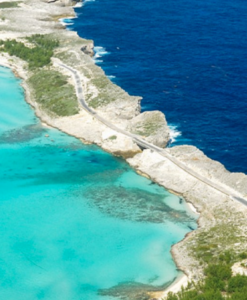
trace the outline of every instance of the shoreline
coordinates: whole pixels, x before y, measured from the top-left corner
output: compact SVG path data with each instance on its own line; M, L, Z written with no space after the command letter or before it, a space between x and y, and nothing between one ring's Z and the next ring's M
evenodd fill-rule
M172 247L171 251L174 262L182 272L190 276L185 275L177 280L162 293L166 293L180 287L190 280L196 280L203 276L202 268L197 259L193 258L192 248L193 244L200 232L208 230L216 224L221 224L223 220L219 213L222 206L228 213L232 212L235 220L234 212L245 212L243 205L237 202L233 202L230 198L196 180L179 168L166 158L160 157L157 153L153 153L149 150L140 151L130 145L126 152L130 151L131 155L127 162L138 173L150 179L175 194L182 195L190 208L193 212L201 215L197 221L198 225L197 230L191 231L179 242ZM94 143L106 151L114 155L121 155L121 148L103 138L99 139L99 136L103 136L106 132L110 137L109 130L87 115L87 113L81 111L78 116L82 119L89 123L87 128L98 132L100 127L100 134L96 135L96 138L87 133L76 131L74 127L78 124L75 117L62 118L54 120L43 112L38 104L32 96L32 92L26 81L28 77L28 71L24 70L23 63L18 59L11 58L12 62L0 55L0 65L5 64L4 66L9 68L22 79L22 86L24 90L26 102L33 108L36 115L46 126L52 127L60 130L79 139L85 143ZM202 152L195 147L191 146L179 146L168 150L171 155L186 162L190 167L211 177L210 169L217 169L222 168L220 164L209 159L201 154ZM245 184L246 177L238 176L230 187L239 192L239 187L234 183L238 180L242 180ZM244 186L240 191L242 195L246 196ZM221 177L217 177L217 171L214 175L221 183ZM71 9L69 6L68 13L71 17ZM232 176L230 172L225 171L226 175ZM198 165L195 163L199 160L202 164ZM73 46L70 46L71 51L75 50ZM127 144L123 143L121 147L124 148ZM119 134L118 139L124 139ZM70 33L65 37L71 38ZM102 111L107 116L108 112ZM165 297L161 293L159 297ZM207 164L211 164L209 169ZM229 184L227 180L225 184ZM85 57L87 63L87 58Z
M37 117L39 119L42 126L59 130L61 130L57 127L55 127L47 123L43 120L41 116L38 115L36 110L32 103L30 96L30 91L28 86L25 80L19 72L20 72L19 66L16 64L10 64L6 61L3 61L2 57L0 55L0 66L6 68L10 69L17 78L21 79L21 85L23 89L24 93L24 97L25 101L29 104ZM157 300L161 300L164 298L163 297L167 296L169 292L178 292L181 288L186 286L187 285L189 281L189 277L181 270L181 274L176 278L174 282L163 291L159 292L152 292L150 293L159 299ZM197 213L199 216L199 214L193 204L188 202L185 200L189 208L193 213ZM177 267L178 267L176 260L177 259L173 256L172 247L170 251L171 253L174 261ZM179 243L183 241L191 232L188 232L181 241L177 242ZM143 176L149 178L149 177L144 175L144 174L139 173L135 168L134 170L141 176ZM79 137L75 136L73 137L77 138Z
M21 87L23 88L25 101L30 105L36 116L39 119L42 126L59 130L62 130L58 127L54 127L42 119L42 115L40 116L37 112L35 106L33 106L30 95L30 90L28 85L23 77L24 74L20 71L22 71L18 65L19 64L11 64L4 60L2 56L0 56L0 66L6 68L10 69L17 78L21 79ZM151 292L152 295L158 296L158 300L162 300L165 295L166 297L169 292L175 292L179 291L181 287L187 285L189 281L189 277L185 273L185 272L181 270L181 274L177 277L173 283L162 292ZM193 213L200 215L195 207L190 203L185 200L188 207ZM147 176L146 176L137 170L138 169L133 168L138 175L151 179ZM172 247L170 251L173 259L177 267L178 267L177 261L173 254ZM192 232L188 232L181 241L177 242L180 243ZM86 144L88 143L83 141L78 136L72 135L74 137L80 139L82 143ZM199 225L197 219L197 223L199 227ZM171 193L173 191L168 191ZM113 156L115 155L111 153ZM166 187L161 186L164 188ZM172 193L175 194L177 193Z
M185 274L181 274L181 275L177 277L177 278L169 287L159 294L159 300L161 300L168 295L169 292L175 293L179 292L182 288L183 286L184 288L188 285L189 281L189 277Z

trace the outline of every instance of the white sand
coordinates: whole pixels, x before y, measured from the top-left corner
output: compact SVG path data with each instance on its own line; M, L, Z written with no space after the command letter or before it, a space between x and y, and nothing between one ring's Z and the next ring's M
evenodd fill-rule
M188 205L190 210L195 213L199 215L199 213L195 207L192 203L187 202L187 206Z
M166 296L167 296L169 292L171 292L176 293L180 291L182 287L186 287L188 285L189 279L184 273L183 275L179 276L175 282L171 285L163 292L159 295L159 300L161 300Z

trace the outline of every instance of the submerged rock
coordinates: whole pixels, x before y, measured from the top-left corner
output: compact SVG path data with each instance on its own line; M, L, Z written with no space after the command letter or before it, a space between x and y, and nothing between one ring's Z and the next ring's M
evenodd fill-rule
M127 282L121 283L108 289L103 289L99 291L99 294L105 296L117 297L118 299L125 300L158 300L152 296L153 292L158 292L163 290L172 283L172 281L165 284L166 285L157 286L153 286L151 285L134 282Z
M125 188L120 186L116 186L113 188L96 186L98 187L91 187L85 190L85 196L90 200L90 204L99 209L103 213L107 215L125 220L133 221L134 222L165 223L169 221L175 222L183 222L189 225L191 221L193 221L192 217L188 215L186 211L180 210L174 210L165 203L166 195L159 195L146 191L133 188Z
M0 144L5 144L3 143L9 144L22 143L27 142L35 138L42 136L42 135L45 131L43 127L38 124L30 124L32 125L23 126L25 127L15 129L5 132L4 133L0 135Z

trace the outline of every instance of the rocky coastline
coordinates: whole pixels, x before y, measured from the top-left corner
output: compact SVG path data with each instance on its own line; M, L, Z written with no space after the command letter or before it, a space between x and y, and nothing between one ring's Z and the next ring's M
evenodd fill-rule
M199 227L188 235L179 243L173 246L172 253L178 267L187 275L187 279L181 278L180 284L176 285L175 290L189 280L199 280L204 277L203 270L205 263L201 258L208 250L215 257L225 249L232 249L236 252L240 252L247 247L246 239L247 225L245 218L247 207L247 176L242 173L231 173L226 170L223 165L205 156L202 151L192 146L178 146L166 149L167 157L162 156L158 152L140 147L132 138L114 130L108 127L80 107L77 114L66 116L59 116L45 109L39 102L35 93L35 87L30 82L30 78L34 75L32 70L28 70L27 63L16 57L0 52L0 65L9 67L22 78L27 100L43 123L61 130L80 139L86 143L95 143L110 153L124 157L130 165L140 173L174 193L181 195L196 208L200 215L198 223ZM75 68L78 72L82 81L85 100L98 114L119 128L139 136L146 141L161 148L165 148L169 140L169 130L164 115L159 111L140 113L140 97L130 96L106 77L102 69L95 65L91 57L93 53L93 42L79 38L76 33L66 30L58 20L64 17L74 16L73 1L61 0L53 1L25 0L18 3L18 7L0 9L0 32L2 40L13 39L25 41L25 37L35 34L43 34L48 35L59 40L60 46L56 50L49 67L45 67L45 71L54 71L64 75L69 85L74 86L74 80L71 74L59 65L63 63ZM188 168L206 179L204 182L187 172L184 168ZM207 180L215 183L228 192L224 193L207 184ZM231 195L237 195L242 199L246 199L246 205L234 199ZM167 292L152 294L152 297L163 298ZM213 245L205 250L201 250L199 245Z

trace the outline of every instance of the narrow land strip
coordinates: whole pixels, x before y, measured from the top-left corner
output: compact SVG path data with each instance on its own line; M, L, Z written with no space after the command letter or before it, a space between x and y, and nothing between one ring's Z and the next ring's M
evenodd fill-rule
M80 77L78 74L77 70L74 69L64 64L58 64L62 67L68 70L73 74L75 83L75 87L79 103L83 108L85 110L94 117L108 127L112 129L133 139L133 141L143 148L152 150L158 153L172 162L181 169L192 176L198 180L224 194L232 199L241 203L247 207L247 199L242 198L241 196L220 185L213 182L189 168L166 152L166 150L151 144L137 136L131 133L121 129L117 127L105 119L100 116L92 109L86 103L84 98L83 89Z

